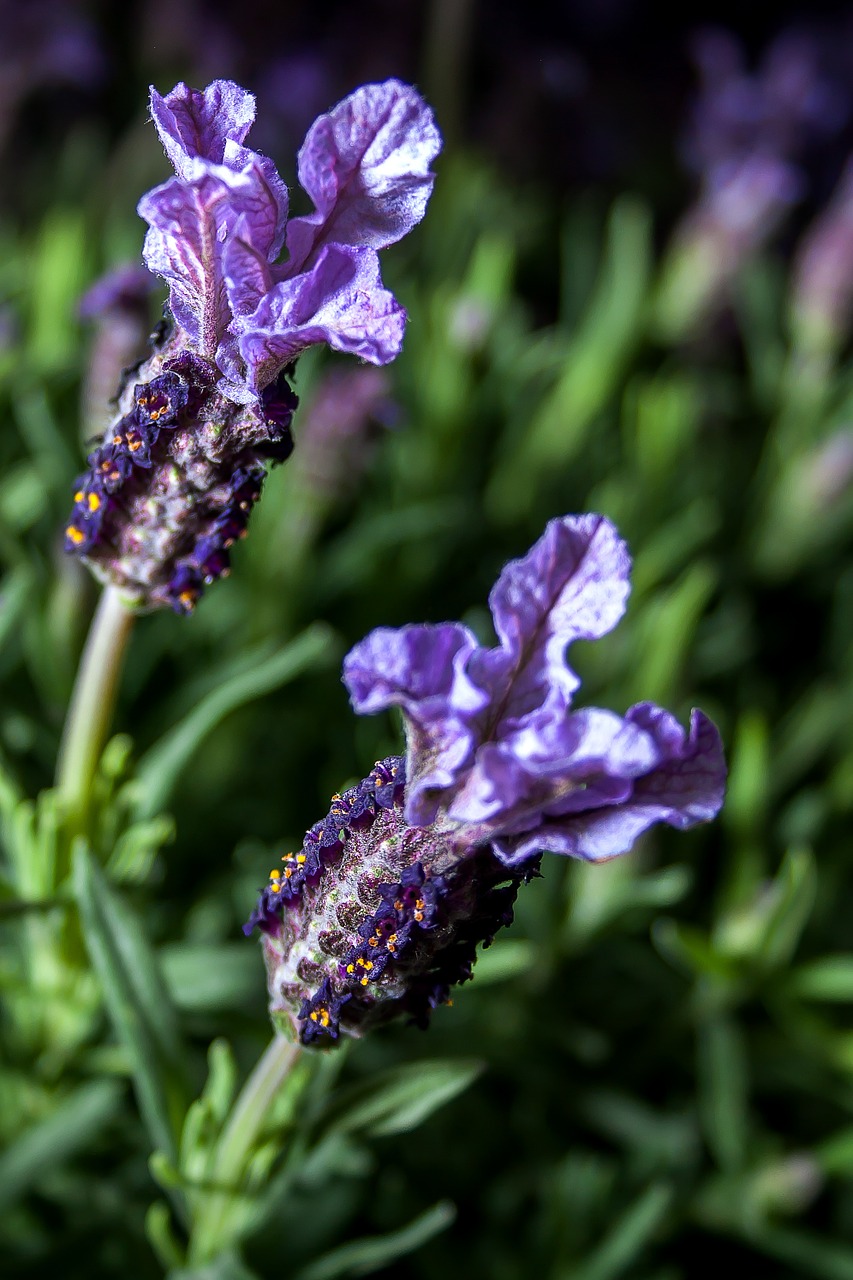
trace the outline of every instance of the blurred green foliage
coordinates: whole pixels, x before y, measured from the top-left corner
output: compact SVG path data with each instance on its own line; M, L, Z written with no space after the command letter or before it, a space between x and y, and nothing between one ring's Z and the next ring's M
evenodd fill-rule
M142 241L133 200L159 172L152 138L111 158L93 137L71 134L41 217L0 222L0 565L0 924L1 928L0 1237L11 1276L53 1270L70 1280L124 1274L212 1280L400 1274L485 1276L492 1280L685 1280L737 1263L757 1277L853 1279L853 954L844 902L851 889L850 809L853 804L853 488L820 471L827 446L849 428L853 380L838 351L810 351L790 319L787 274L771 257L747 263L725 308L689 332L660 324L667 251L656 247L654 213L629 194L607 208L592 198L560 205L538 188L511 191L478 155L446 155L425 224L389 257L387 279L411 314L405 353L388 374L398 423L363 445L336 487L314 490L296 458L273 474L232 576L187 621L166 614L140 619L131 645L114 738L102 761L87 841L72 840L50 787L59 734L96 587L60 550L64 514L83 455L78 399L91 341L74 316L81 288ZM619 709L649 697L684 715L697 702L719 721L732 761L728 807L717 826L685 836L656 832L624 860L596 867L545 860L544 877L522 893L517 920L425 1037L402 1026L301 1067L271 1100L246 1153L228 1148L227 1120L240 1084L269 1038L261 957L239 931L272 859L327 808L328 796L401 744L396 721L354 718L336 674L340 655L374 625L459 617L487 633L486 595L502 562L526 550L552 515L598 509L616 521L636 557L629 615L613 636L577 654L586 700ZM334 362L311 357L300 364L298 438Z

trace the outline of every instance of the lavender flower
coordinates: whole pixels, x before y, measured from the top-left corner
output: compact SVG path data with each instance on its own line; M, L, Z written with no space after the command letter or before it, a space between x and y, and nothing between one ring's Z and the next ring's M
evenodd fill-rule
M470 976L477 946L510 921L516 891L536 870L545 850L598 862L625 853L652 824L662 822L681 829L713 819L723 802L725 767L719 733L702 712L693 711L688 732L666 711L650 703L637 703L623 717L604 709L572 707L580 682L565 660L565 647L577 639L599 639L620 621L629 590L630 557L612 525L599 515L554 519L526 556L504 567L489 600L499 644L487 649L462 624L417 625L371 632L344 660L344 678L356 711L368 713L399 705L406 720L407 756L379 761L370 776L334 800L329 815L308 832L302 850L272 874L246 930L262 929L274 1017L306 1043L364 1031L404 1011L423 1024L434 1006L446 1000L451 985Z
M748 72L741 43L727 31L701 31L694 40L694 53L702 83L683 148L685 163L701 178L698 198L677 229L669 255L659 302L659 323L667 338L680 337L717 308L746 262L769 242L808 188L808 175L803 163L808 148L837 134L849 112L849 95L829 73L819 41L801 32L784 32L769 46L755 72Z
M143 254L146 266L169 283L169 318L156 336L154 352L119 395L119 417L89 460L89 472L78 481L74 511L66 531L67 550L84 556L98 575L114 583L136 602L190 611L207 583L227 572L231 545L245 533L250 510L260 493L267 461L283 461L293 448L290 427L297 400L288 380L300 353L320 343L383 366L400 353L406 313L381 282L377 250L400 240L422 217L433 185L429 166L441 145L429 108L411 87L393 80L362 87L313 124L299 153L299 180L315 205L314 212L287 221L287 191L271 160L243 145L255 114L254 96L230 81L216 81L200 92L181 84L165 97L151 89L151 117L177 175L141 198L139 212L149 225Z
M853 161L849 160L831 201L807 230L798 249L793 270L791 313L795 335L803 346L822 352L831 352L838 347L845 337L853 310Z

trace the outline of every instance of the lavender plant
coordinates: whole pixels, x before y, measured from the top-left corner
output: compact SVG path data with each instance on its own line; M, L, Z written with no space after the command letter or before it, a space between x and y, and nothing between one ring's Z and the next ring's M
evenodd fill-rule
M836 365L844 350L844 236L825 240L829 268L804 251L790 288L736 319L749 373L726 331L707 347L660 349L646 301L661 280L643 202L620 199L600 250L596 219L569 206L559 320L543 328L543 298L531 296L530 263L557 261L542 201L466 158L451 173L394 287L418 312L394 375L350 365L341 385L316 350L299 363L303 416L294 462L274 472L235 576L187 627L164 612L138 634L122 697L142 758L120 737L102 753L131 616L152 603L131 582L106 591L66 744L59 788L28 799L54 758L44 723L57 714L89 585L74 556L52 564L53 508L72 468L62 430L81 357L61 319L62 359L24 307L20 341L0 332L0 391L10 426L1 443L0 551L6 570L0 607L0 823L4 1066L0 1072L0 1201L14 1265L89 1277L124 1270L196 1280L284 1272L305 1280L384 1269L460 1217L407 1267L423 1277L474 1266L492 1275L605 1276L660 1270L692 1277L698 1251L821 1278L850 1270L844 1231L850 1163L845 1096L850 1074L838 1002L849 999L851 967L832 902L843 901L850 759L847 583L840 556L849 527L849 393ZM111 501L103 537L129 517L123 505L165 465L179 432L200 434L207 468L212 407L224 404L230 432L265 399L229 399L229 369L182 338L217 380L196 421L187 404ZM9 242L45 293L32 315L53 317L58 280L74 304L73 264L95 268L90 223L67 218ZM399 708L407 727L405 755L388 717L348 718L337 682L315 669L378 622L422 616L427 592L431 614L469 622L373 631L346 659L345 679L358 712ZM679 844L663 828L708 820L723 786L719 736L701 712L685 727L667 712L696 688L733 745L733 784L723 824ZM499 577L492 596L495 644L485 611L463 612L505 557L534 541L545 513L591 507L612 515L636 551L631 609L623 619L629 566L623 542L602 516L564 517ZM278 863L254 915L268 962L275 1035L253 1069L266 1029L259 958L238 928L268 856ZM780 641L792 615L807 608L815 628L798 678L780 679ZM364 450L364 403L390 389L405 429ZM803 376L805 304L834 330ZM292 839L341 780L328 817ZM470 970L477 979L452 1008L435 1011ZM464 1104L433 1115L488 1065ZM767 243L749 242L748 266L765 270ZM162 809L174 807L180 839L157 857L172 828ZM393 1019L431 1023L427 1037L389 1025ZM760 435L767 451L756 485L752 455ZM481 947L516 914L514 936ZM367 778L353 784L353 768L378 758ZM617 856L654 823L631 858Z

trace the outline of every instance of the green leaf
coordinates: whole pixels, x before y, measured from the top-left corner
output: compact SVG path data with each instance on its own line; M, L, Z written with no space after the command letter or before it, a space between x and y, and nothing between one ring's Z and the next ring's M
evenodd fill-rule
M853 954L848 953L823 957L802 966L793 971L785 984L786 992L802 999L830 1002L853 1002Z
M633 1264L660 1225L673 1200L673 1190L668 1184L658 1183L651 1186L641 1194L620 1218L602 1242L584 1264L571 1272L571 1280L614 1280ZM563 1273L564 1280L569 1280L569 1273Z
M137 816L148 818L160 812L167 803L181 774L206 736L230 713L247 702L270 693L319 663L332 660L335 652L334 633L328 626L317 622L266 660L252 664L215 688L196 705L191 712L142 757L137 768Z
M330 1252L299 1272L295 1280L335 1280L339 1277L367 1275L412 1252L452 1224L456 1216L455 1206L447 1201L441 1201L400 1230L384 1236L368 1237L353 1241Z
M814 906L817 887L817 872L814 856L809 848L787 850L773 887L777 897L760 947L760 956L764 969L771 970L786 967L796 951L800 938Z
M42 1176L53 1171L88 1146L106 1126L120 1108L123 1090L116 1081L96 1081L79 1086L67 1095L52 1114L30 1127L0 1155L0 1210L8 1205L38 1183Z
M150 1205L145 1218L145 1229L146 1235L164 1270L181 1266L184 1261L184 1252L172 1228L171 1212L168 1205L161 1199Z
M248 1268L236 1252L229 1250L207 1264L198 1267L182 1268L169 1272L167 1280L260 1280L258 1274Z
M488 504L497 519L512 519L525 510L530 497L529 482L552 467L566 467L583 449L593 422L617 390L626 365L642 334L652 259L651 218L646 206L633 198L623 197L614 204L608 222L603 258L595 291L576 333L568 340L560 377L534 414L523 440L523 451L514 450L499 466L489 490Z
M77 339L75 317L83 282L82 268L85 262L86 231L82 212L71 207L54 208L46 214L31 252L31 279L29 291L30 320L26 354L37 368L52 369L65 364L72 353Z
M818 1280L853 1280L853 1250L815 1233L785 1228L773 1227L750 1233L748 1239L752 1246L777 1259L784 1265L789 1274L814 1277Z
M447 1060L422 1061L395 1068L342 1093L334 1100L324 1128L342 1133L362 1132L372 1136L385 1136L410 1131L423 1122L430 1114L465 1090L483 1070L483 1064L474 1060Z
M0 600L0 653L11 640L17 639L22 625L22 619L32 598L33 588L33 575L28 566L20 566L3 578Z
M85 847L78 847L74 861L74 886L92 964L102 984L106 1005L116 1034L128 1052L140 1108L154 1146L163 1150L174 1161L177 1155L177 1139L189 1099L183 1066L187 1058L179 1034L177 1018L152 950L134 913L111 889L100 867Z
M692 645L697 626L717 583L717 572L707 561L695 561L671 588L660 591L648 600L638 628L639 634L636 641L634 690L642 691L643 699L664 702L673 696Z
M243 1009L264 987L263 974L256 948L235 944L180 943L162 947L159 957L165 982L175 1006L184 1011Z
M732 960L724 953L713 947L705 935L696 928L680 924L671 918L659 918L653 922L651 930L652 941L663 958L675 968L690 976L703 976L712 980L722 988L733 986L738 980L737 968Z
M476 966L476 979L477 987L509 980L529 972L536 964L537 950L533 943L528 941L502 938L489 948L482 950L478 956Z
M229 1044L221 1039L212 1041L208 1053L208 1077L201 1096L187 1110L180 1143L180 1173L187 1182L197 1184L208 1178L210 1162L235 1096L237 1081L237 1066Z
M750 709L740 715L731 752L731 765L723 821L741 837L747 837L761 831L765 823L772 764L769 739L769 730L765 716L760 711Z
M711 1018L699 1028L699 1070L700 1104L706 1140L720 1168L727 1173L742 1169L746 1160L749 1122L748 1075L746 1048L739 1028L733 1020L719 1016Z

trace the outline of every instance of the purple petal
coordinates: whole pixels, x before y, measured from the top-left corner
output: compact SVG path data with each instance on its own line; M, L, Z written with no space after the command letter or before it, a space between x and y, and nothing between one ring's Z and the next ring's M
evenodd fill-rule
M226 166L250 178L252 184L242 202L242 234L244 239L271 262L278 256L283 245L288 211L288 195L287 188L271 159L229 140L226 144L224 160Z
M214 171L202 170L192 183L174 178L142 196L137 211L150 225L144 242L143 257L147 267L166 279L170 287L170 305L177 321L186 331L191 341L206 354L212 355L230 319L222 272L222 240L233 217L229 180L238 183L243 180L221 167Z
M470 761L476 741L471 721L484 704L484 694L469 681L465 669L469 656L478 646L474 635L461 624L415 625L398 629L378 628L352 649L344 661L343 677L356 712L370 714L394 705L401 707L406 715L408 748L406 807L407 822L421 826L433 819L437 807L436 792L453 785Z
M323 245L333 243L377 249L400 240L422 218L434 182L428 167L441 148L441 138L430 110L413 87L393 79L383 83L362 86L313 124L299 153L299 181L315 203L316 213L293 220L288 226L289 276L304 268Z
M494 840L496 856L509 865L517 865L540 851L550 851L598 862L628 851L639 836L658 821L682 829L714 819L724 800L726 769L720 736L714 724L698 710L692 711L689 737L669 713L648 703L632 707L625 717L653 737L664 757L663 763L635 782L629 800L608 807L592 808L569 817L545 821L542 826L524 835Z
M572 713L556 706L529 717L523 728L497 744L486 744L477 752L475 764L448 807L452 819L474 824L491 823L492 835L527 829L544 814L556 815L628 798L632 790L630 781L650 772L664 757L652 736L637 725L609 711L591 708Z
M262 298L252 315L236 317L232 330L239 339L239 351L247 367L247 383L258 392L307 347L321 343L381 365L395 358L401 348L406 314L390 293L381 288L378 259L373 250L345 248L334 245L324 248L311 271L278 284Z
M261 301L272 288L273 283L267 255L252 244L249 229L244 227L241 219L225 247L223 258L227 293L232 312L235 317L250 316L256 311Z
M142 196L137 212L149 223L143 254L147 267L165 278L170 286L170 304L177 320L206 355L213 355L232 318L228 295L226 266L232 240L238 233L251 254L262 261L280 242L284 216L277 176L270 163L250 152L240 152L246 162L240 171L199 159L187 162L185 177L172 179Z
M255 97L232 81L216 80L201 91L192 89L182 82L163 98L152 86L150 92L150 107L153 120L167 155L180 176L186 177L190 161L197 156L221 165L225 160L226 142L242 143L255 117Z
M343 663L343 680L349 692L354 710L360 714L371 714L397 704L412 718L432 720L441 714L469 715L483 706L482 694L470 682L465 673L466 660L477 646L476 637L461 623L411 625L399 629L377 628L349 652Z
M635 798L645 803L664 805L672 814L664 820L680 829L712 820L720 810L724 800L727 771L720 734L713 722L698 709L692 709L688 736L670 713L650 703L640 703L629 709L625 717L654 737L660 750L669 756L668 761L635 784Z
M599 514L550 520L543 535L525 557L507 564L491 592L490 602L495 628L503 648L511 654L516 667L508 697L501 711L501 718L522 716L542 703L550 690L559 690L568 702L580 682L565 660L565 649L572 641L597 639L612 629L623 615L629 590L630 558L626 546L611 523ZM479 678L476 663L472 668L472 677Z

